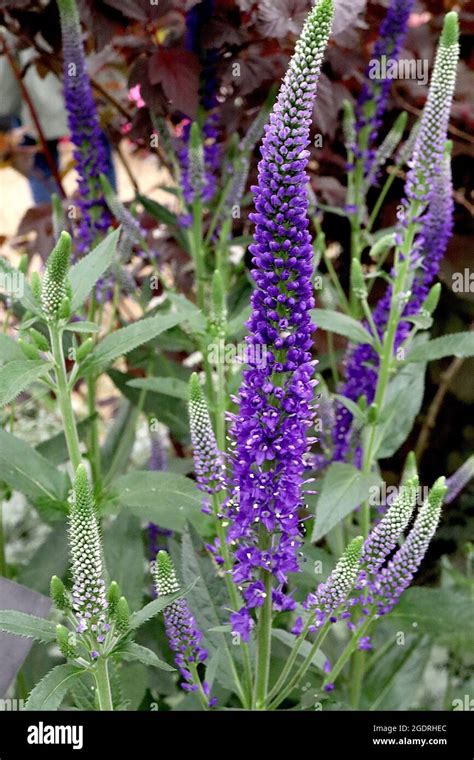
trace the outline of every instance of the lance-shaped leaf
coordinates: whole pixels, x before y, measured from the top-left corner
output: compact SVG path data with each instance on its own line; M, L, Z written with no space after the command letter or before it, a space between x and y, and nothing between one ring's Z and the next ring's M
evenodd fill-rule
M15 359L0 368L0 406L4 406L14 400L17 396L28 388L33 382L46 375L51 367L50 363L39 360L17 360Z
M80 259L71 269L69 273L69 279L72 291L72 300L71 307L73 312L77 310L85 301L91 292L94 286L102 275L106 272L113 260L117 246L120 233L120 227L112 232L95 248L86 256Z
M133 631L138 628L150 619L155 616L170 604L188 594L198 581L196 577L193 582L188 585L184 588L174 593L163 596L149 603L139 611L135 613L130 617L129 626Z
M75 679L84 673L84 669L75 666L71 664L63 664L55 667L37 684L31 692L25 707L26 711L53 711L59 708L65 696L71 687Z

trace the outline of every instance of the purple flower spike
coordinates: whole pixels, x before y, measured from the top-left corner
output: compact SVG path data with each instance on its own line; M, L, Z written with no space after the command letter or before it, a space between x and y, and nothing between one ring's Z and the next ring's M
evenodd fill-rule
M109 169L103 134L101 130L87 70L81 31L80 19L75 0L58 0L63 42L64 68L64 93L71 139L74 146L74 156L79 177L79 198L80 218L77 230L77 249L81 255L88 252L99 236L109 229L112 219L103 196L100 180L100 174L107 174Z
M437 273L452 231L453 217L453 203L451 195L451 173L449 152L446 148L447 129L455 83L457 63L459 54L457 13L451 12L446 15L443 30L438 48L427 101L424 108L414 147L406 182L404 208L409 209L409 203L418 205L418 215L425 206L427 210L419 220L422 229L415 241L413 258L416 269L409 300L403 314L405 318L418 313L428 293L429 287ZM361 344L350 352L346 365L346 381L339 393L356 402L360 396L365 396L368 404L373 402L377 380L378 357L369 344ZM334 460L339 461L346 459L350 451L352 414L342 405L337 403L334 436ZM373 315L380 339L385 329L389 313L392 292L390 287L377 305ZM401 321L396 334L394 350L398 349L407 338L411 325L406 321ZM399 228L399 238L408 220L407 215L404 211Z
M316 627L320 627L329 620L334 623L337 618L335 614L350 592L355 583L360 565L363 542L363 536L358 536L348 545L326 582L320 584L315 593L309 594L303 605L305 609L310 610L316 618Z
M202 634L198 629L185 599L181 598L164 608L163 613L166 631L171 649L175 652L175 662L185 682L182 687L185 691L196 691L199 687L196 681L195 667L206 660L208 656L207 650L201 646ZM163 550L157 553L154 577L157 597L163 596L177 592L180 588L171 558L167 551Z
M364 159L364 177L370 173L375 157L374 147L381 124L382 117L385 109L391 85L391 79L378 74L377 67L387 61L397 59L400 50L407 30L409 16L414 5L414 0L391 0L387 13L380 27L378 38L373 51L370 62L365 74L365 80L356 106L355 115L356 119L355 128L356 139L352 148L355 157ZM359 147L359 141L362 131L368 130L364 152Z
M311 353L313 326L310 313L314 305L311 277L313 268L312 247L308 227L307 173L309 133L318 78L332 20L332 2L323 0L312 11L307 19L266 128L258 171L258 186L253 188L256 212L251 217L255 225L255 242L251 247L256 287L252 297L252 313L248 323L248 367L244 372L238 399L239 411L232 419L231 433L235 447L232 455L231 498L229 539L237 543L234 581L256 581L264 570L271 573L280 591L290 573L298 570L299 530L299 511L304 505L302 491L305 460L311 441L306 435L314 420L314 364ZM263 350L265 362L260 361Z
M209 495L219 492L223 487L224 480L223 476L224 468L222 456L218 449L209 413L197 373L192 374L189 385L189 413L191 437L193 449L196 479L200 490ZM207 508L210 499L206 497L202 507Z

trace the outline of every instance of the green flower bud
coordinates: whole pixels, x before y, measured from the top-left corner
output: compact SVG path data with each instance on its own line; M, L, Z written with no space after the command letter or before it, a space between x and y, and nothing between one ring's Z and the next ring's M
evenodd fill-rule
M83 360L90 353L94 346L93 338L89 337L77 348L76 355L76 360L79 362Z
M74 658L76 654L76 647L74 641L74 634L64 626L59 624L56 627L56 638L61 652L66 659Z
M440 42L442 46L447 47L454 45L458 41L459 35L459 25L458 14L452 10L451 12L447 13L444 19L443 29Z
M123 595L117 602L115 618L116 622L116 626L117 630L121 633L126 633L129 628L129 624L130 612L128 603L125 597Z
M63 301L66 295L66 285L67 275L69 268L71 253L71 236L66 232L62 232L57 244L51 253L48 259L42 285L41 296L41 300L44 312L49 316L58 316Z
M50 346L48 341L46 337L40 332L33 327L29 329L28 333L30 337L39 350L46 352L50 350Z
M422 309L430 315L434 312L438 304L440 298L441 292L441 284L439 282L432 286L424 303Z
M165 596L179 591L179 585L171 556L164 550L160 550L157 554L156 558L154 575L156 592L158 597Z
M38 272L34 271L31 275L30 282L30 287L34 298L37 302L41 302L42 283Z
M34 345L25 341L21 338L18 339L18 344L26 357L32 360L37 360L40 358L40 354L38 348Z
M414 478L418 476L417 469L416 456L414 451L410 451L406 459L403 470L402 479L403 483Z
M71 610L71 602L67 591L61 579L55 575L51 578L50 587L50 596L56 608L64 612Z
M71 301L69 297L65 296L62 300L58 311L58 315L60 319L68 320L70 317L72 312L71 307Z
M108 610L109 616L115 619L117 610L118 603L121 597L120 594L120 588L116 581L112 581L107 592Z

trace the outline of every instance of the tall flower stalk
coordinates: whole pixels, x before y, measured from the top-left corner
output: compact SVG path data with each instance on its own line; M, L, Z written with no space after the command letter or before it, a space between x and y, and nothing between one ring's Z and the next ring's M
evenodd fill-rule
M63 42L64 70L64 94L78 177L79 205L80 216L76 233L77 252L81 255L89 251L92 246L109 227L112 219L104 199L100 179L100 174L108 174L109 162L88 75L83 44L79 14L75 0L57 0L59 9Z
M452 12L447 14L437 52L428 98L424 108L411 159L405 186L405 196L399 218L392 283L385 296L378 304L373 317L377 338L383 342L383 349L377 357L371 346L363 344L357 347L349 358L346 369L346 383L341 392L353 401L364 395L369 403L374 402L380 412L385 395L394 353L405 341L411 328L406 318L418 313L428 295L429 287L437 272L451 234L453 207L450 190L451 180L449 154L446 150L447 130L455 82L459 51L457 14ZM334 435L335 459L345 459L349 448L349 431L352 415L343 405L338 405Z
M307 150L313 105L320 69L331 26L332 4L330 0L322 0L311 12L305 24L266 129L262 145L257 187L253 188L256 212L250 217L255 224L255 242L250 248L253 257L255 289L252 298L252 314L248 323L249 368L245 370L238 398L239 410L233 419L231 433L236 445L232 455L232 497L230 539L236 542L233 580L243 587L245 606L232 615L233 629L247 639L252 625L250 610L260 607L257 667L254 701L258 709L264 708L268 683L272 612L293 608L294 602L284 589L288 574L298 569L300 511L303 507L304 458L310 444L307 432L313 422L314 364L311 354L313 325L309 313L314 304L312 289L312 248L308 228L307 176L305 170L309 154ZM265 349L265 366L255 358L257 347Z

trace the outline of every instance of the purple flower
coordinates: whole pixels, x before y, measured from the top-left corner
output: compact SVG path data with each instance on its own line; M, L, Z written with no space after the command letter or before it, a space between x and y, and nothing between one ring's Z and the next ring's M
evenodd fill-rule
M250 637L250 633L254 625L254 622L247 608L243 607L237 612L232 613L230 616L230 620L233 634L239 634L244 642L248 642Z
M363 538L359 536L352 541L346 548L342 556L326 581L320 584L315 593L310 593L303 604L303 608L312 612L315 616L316 628L320 627L329 620L337 620L336 614L354 585L360 565L360 561L363 542Z
M304 505L302 489L306 455L312 440L306 436L314 418L314 364L311 353L313 325L309 314L314 302L311 279L313 266L311 240L308 232L306 176L305 169L309 154L307 149L315 94L322 59L331 24L332 8L330 0L322 0L310 14L298 43L265 131L258 170L258 186L253 188L256 212L250 217L255 224L255 242L250 248L253 257L255 290L252 296L252 314L247 324L250 334L247 338L249 359L238 397L239 413L232 417L231 434L235 445L232 462L229 539L236 542L234 581L256 581L264 572L271 573L281 592L289 573L298 570L299 530L299 511ZM256 358L263 348L267 360L264 367Z
M193 373L190 380L189 389L189 414L192 446L193 445L194 466L198 487L206 494L211 495L220 491L223 487L224 479L223 475L224 469L222 455L218 448L206 402L197 374ZM209 498L205 497L203 504L204 509L208 512Z
M368 175L371 170L375 155L374 144L377 138L391 85L391 78L382 75L383 67L388 62L397 58L407 30L409 16L414 4L414 0L391 0L387 13L380 27L378 38L375 44L369 65L366 71L363 86L356 105L355 141L352 148L355 158L364 160L364 175ZM359 148L362 136L365 144L363 148ZM376 71L380 65L381 71Z
M209 652L201 645L202 635L198 628L185 599L181 598L164 608L163 613L166 632L170 646L175 654L175 662L185 682L181 687L187 691L196 691L199 687L196 667L207 659ZM157 598L179 591L179 585L171 558L167 551L163 550L157 553L154 576Z
M427 499L420 509L414 524L408 535L407 539L386 566L377 573L373 581L369 586L374 596L378 614L387 614L397 602L403 590L409 586L425 555L432 537L436 530L439 521L443 500L447 490L444 478L439 478L432 487Z
M81 31L79 14L74 0L58 0L62 32L64 63L64 93L69 125L78 175L80 219L77 229L77 250L82 254L89 251L99 236L103 234L110 226L112 219L104 199L99 176L108 173L109 166L104 143L104 136L101 130L87 70Z
M415 261L416 268L408 302L403 312L403 317L397 328L394 344L394 353L400 348L408 336L412 325L406 318L419 313L428 294L431 285L437 274L451 234L453 225L453 210L451 169L449 155L445 154L441 162L441 170L434 174L427 210L421 220L422 229L416 241L419 251ZM377 384L379 356L369 344L360 344L354 348L350 348L345 363L345 372L346 380L339 390L340 394L355 402L364 395L368 405L373 401ZM347 459L351 451L351 435L352 413L342 404L336 401L335 424L333 430L334 451L333 460L340 461ZM385 294L378 302L372 315L380 338L382 339L389 315L392 292L390 285Z

